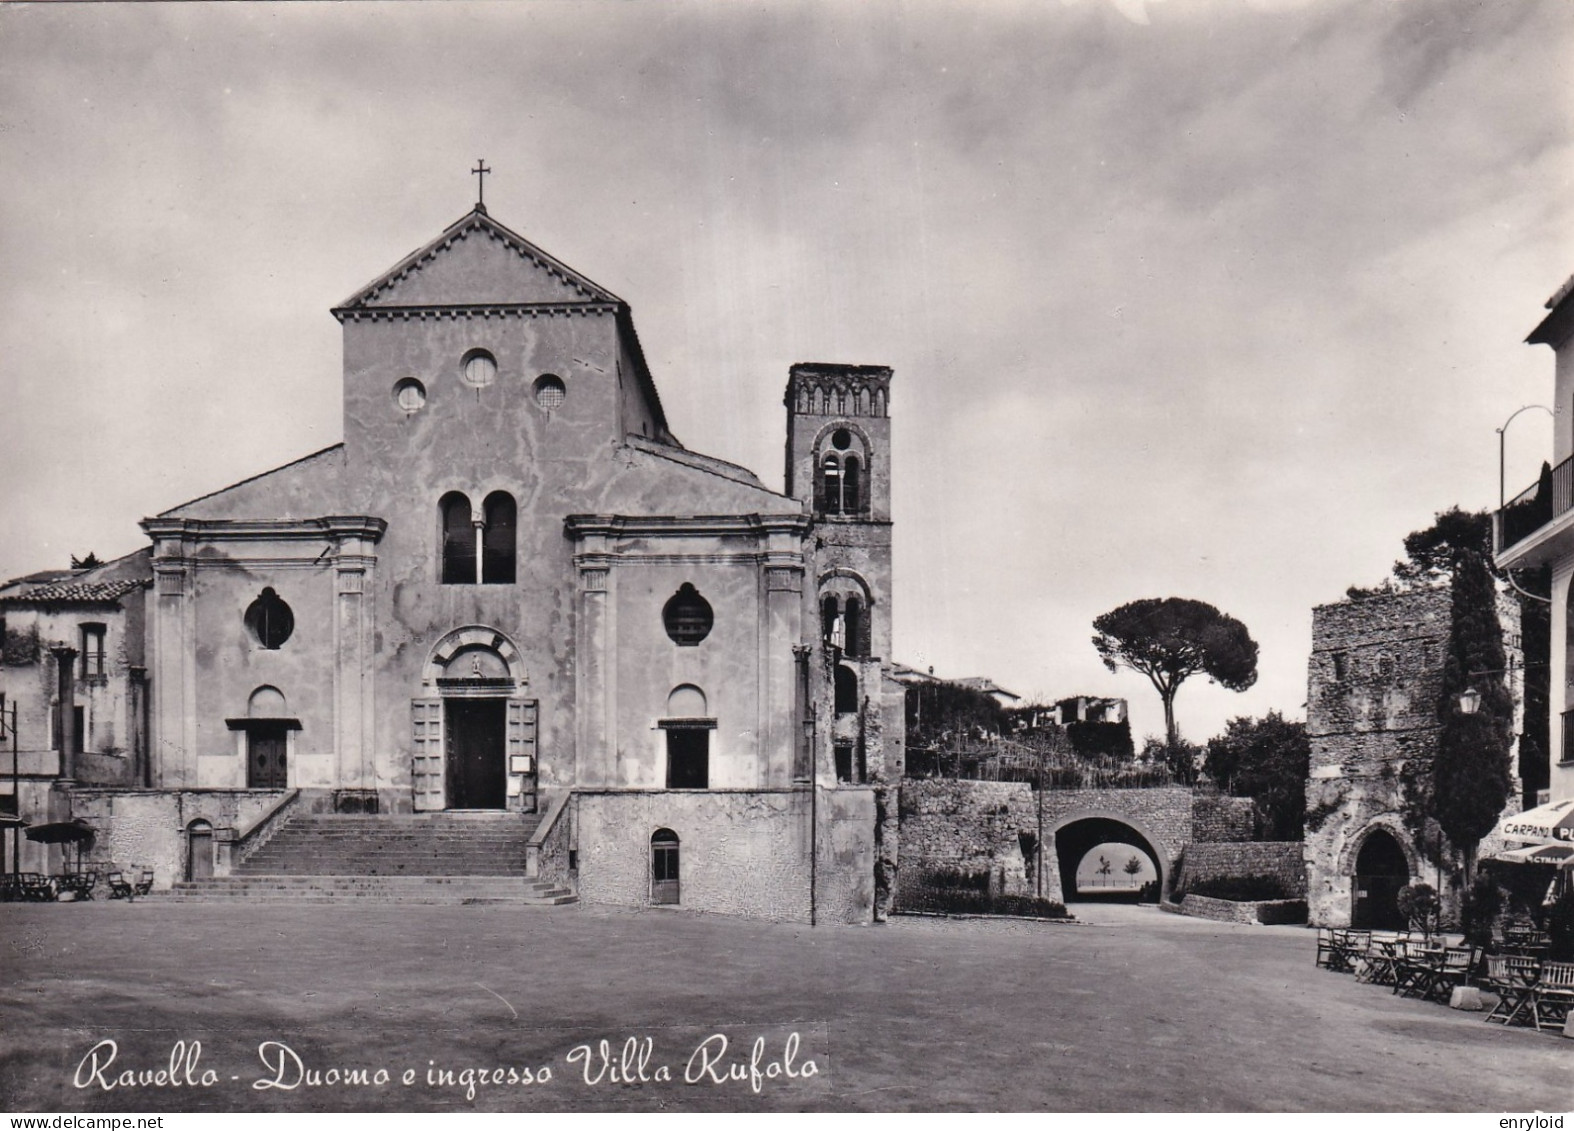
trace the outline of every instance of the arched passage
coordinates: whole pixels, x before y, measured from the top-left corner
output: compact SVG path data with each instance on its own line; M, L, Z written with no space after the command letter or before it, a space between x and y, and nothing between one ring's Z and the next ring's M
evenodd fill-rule
M1373 828L1364 838L1356 857L1352 890L1352 926L1358 928L1392 930L1403 930L1408 925L1398 906L1398 893L1411 881L1409 861L1399 841L1386 828Z
M1096 889L1078 889L1078 865L1089 852L1102 845L1113 844L1129 845L1144 855L1159 878L1161 891L1168 890L1168 863L1155 847L1152 839L1134 825L1116 816L1104 815L1088 815L1068 819L1051 830L1065 901L1093 899L1133 902L1137 899L1136 893L1128 891L1103 893Z

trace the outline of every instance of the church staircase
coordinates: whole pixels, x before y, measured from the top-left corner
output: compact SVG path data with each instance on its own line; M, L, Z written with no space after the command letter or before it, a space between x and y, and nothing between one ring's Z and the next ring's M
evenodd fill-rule
M305 814L294 816L229 876L176 883L165 899L180 902L312 903L336 902L465 904L486 903L554 906L578 902L571 889L525 876L526 844L539 823L540 815L497 812L444 812L412 815L349 815Z

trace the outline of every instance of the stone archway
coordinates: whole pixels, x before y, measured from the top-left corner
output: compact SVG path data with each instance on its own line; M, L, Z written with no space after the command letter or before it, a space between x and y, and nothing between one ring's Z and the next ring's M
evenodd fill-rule
M1167 891L1170 883L1170 865L1159 846L1161 842L1139 822L1117 812L1085 812L1066 816L1046 830L1046 867L1056 869L1063 901L1068 902L1088 898L1092 893L1079 890L1077 878L1078 865L1087 853L1101 844L1114 843L1129 845L1145 856L1158 876L1160 892ZM1129 893L1106 897L1135 902L1135 896Z

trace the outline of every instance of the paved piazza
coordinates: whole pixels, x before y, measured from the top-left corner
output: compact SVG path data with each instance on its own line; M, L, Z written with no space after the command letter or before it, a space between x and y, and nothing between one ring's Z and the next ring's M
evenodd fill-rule
M1182 920L1145 907L1083 906L1079 925L901 919L880 927L812 929L661 911L628 912L575 908L158 905L148 902L0 906L5 955L0 992L0 1107L13 1111L388 1110L1185 1110L1524 1111L1574 1108L1574 1040L1502 1027L1313 968L1313 932Z

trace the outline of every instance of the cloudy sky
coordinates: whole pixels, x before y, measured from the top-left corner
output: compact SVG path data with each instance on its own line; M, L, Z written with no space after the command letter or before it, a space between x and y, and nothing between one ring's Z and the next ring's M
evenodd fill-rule
M1192 681L1177 701L1183 731L1204 740L1234 714L1303 713L1311 608L1384 576L1405 534L1448 505L1492 506L1497 494L1497 428L1513 409L1551 396L1552 354L1521 342L1574 264L1574 5L1447 0L1082 0L779 3L775 2L0 6L0 576L136 550L139 518L339 440L339 330L327 309L462 215L475 199L470 167L485 156L492 215L630 302L675 431L689 447L748 465L779 488L786 367L810 359L894 366L897 658L951 676L986 674L1025 696L1126 695L1138 735L1163 729L1156 696L1140 676L1107 674L1090 644L1092 618L1135 597L1178 595L1210 601L1245 622L1261 645L1261 679L1244 695ZM1508 430L1510 492L1529 484L1550 447L1550 421L1533 411Z

